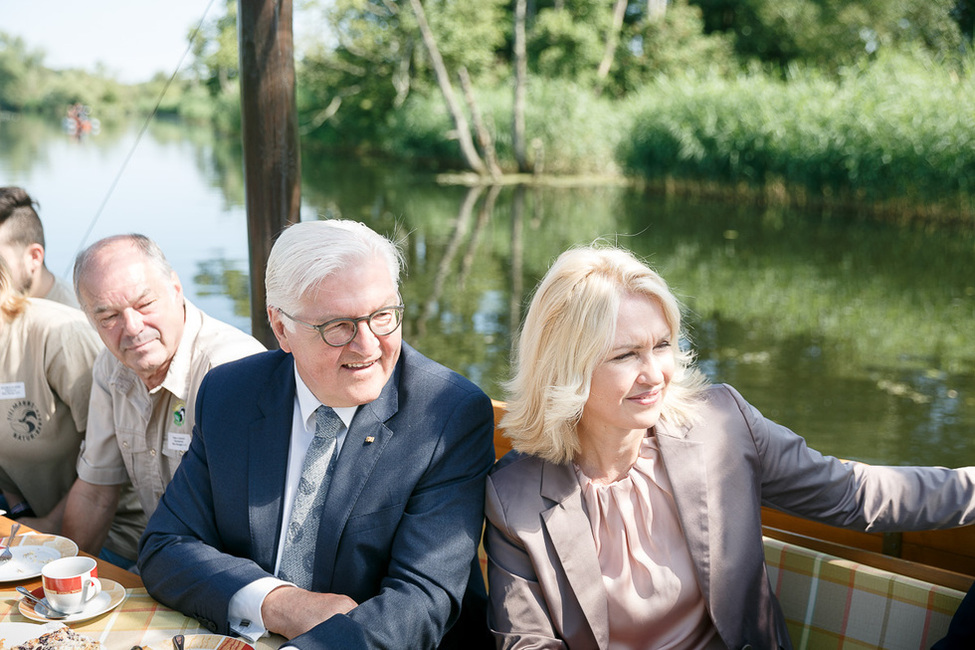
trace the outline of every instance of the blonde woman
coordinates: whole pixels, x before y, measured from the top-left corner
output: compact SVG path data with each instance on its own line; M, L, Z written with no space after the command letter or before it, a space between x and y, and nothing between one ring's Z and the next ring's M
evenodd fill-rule
M102 344L80 310L43 299L26 297L14 288L10 269L0 257L0 484L9 518L21 518L31 526L46 532L59 532L65 497L76 476L75 464L86 426L91 385L92 363Z
M542 280L532 301L517 348L514 376L508 387L508 412L502 424L515 449L493 468L486 487L489 623L500 648L790 648L784 619L770 587L763 556L760 506L769 505L826 523L863 530L904 530L955 526L975 521L975 469L876 467L840 461L807 448L802 437L765 418L728 385L709 386L680 345L682 337L680 306L662 278L630 253L619 249L592 247L564 252Z

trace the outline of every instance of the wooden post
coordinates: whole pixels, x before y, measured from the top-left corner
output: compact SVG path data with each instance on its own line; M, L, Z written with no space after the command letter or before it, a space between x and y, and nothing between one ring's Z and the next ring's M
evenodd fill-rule
M238 29L240 73L242 133L250 267L252 335L271 349L278 347L266 317L264 279L267 259L274 240L287 225L300 220L300 152L296 110L292 20L292 0L238 0Z

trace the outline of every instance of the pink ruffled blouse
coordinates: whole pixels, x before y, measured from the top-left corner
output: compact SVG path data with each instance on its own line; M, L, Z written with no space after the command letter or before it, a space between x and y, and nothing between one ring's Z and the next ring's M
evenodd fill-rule
M699 650L721 645L707 611L678 517L671 485L661 460L655 436L647 435L641 444L638 459L625 477L609 485L595 484L576 467L576 473L582 489L584 506L589 518L608 600L610 645L612 650L663 649Z

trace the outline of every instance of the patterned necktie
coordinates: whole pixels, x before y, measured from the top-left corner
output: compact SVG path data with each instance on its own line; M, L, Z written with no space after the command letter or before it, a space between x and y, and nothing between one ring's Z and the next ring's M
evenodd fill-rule
M291 514L279 570L279 577L305 589L311 590L318 529L325 497L331 480L336 436L343 423L332 408L322 405L316 411L316 432L305 457L301 475Z

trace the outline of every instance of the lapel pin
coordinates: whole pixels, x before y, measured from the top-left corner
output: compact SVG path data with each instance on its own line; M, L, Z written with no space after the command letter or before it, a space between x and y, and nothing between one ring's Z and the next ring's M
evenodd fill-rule
M374 437L372 436L367 436L365 439L365 443L368 444L374 442Z

